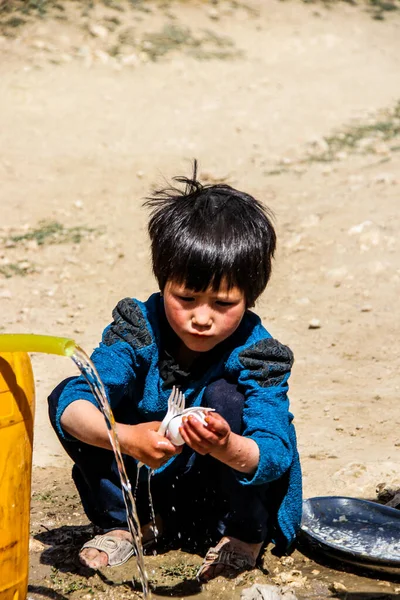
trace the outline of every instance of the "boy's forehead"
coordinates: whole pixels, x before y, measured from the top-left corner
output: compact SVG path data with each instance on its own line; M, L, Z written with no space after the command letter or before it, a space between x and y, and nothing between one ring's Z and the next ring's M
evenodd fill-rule
M202 291L195 290L182 283L174 281L170 281L166 284L168 286L176 291L195 294L205 294L215 296L236 296L240 297L244 296L244 292L236 286L228 287L226 280L223 279L220 284L219 288L216 289L215 290L211 284L206 290Z

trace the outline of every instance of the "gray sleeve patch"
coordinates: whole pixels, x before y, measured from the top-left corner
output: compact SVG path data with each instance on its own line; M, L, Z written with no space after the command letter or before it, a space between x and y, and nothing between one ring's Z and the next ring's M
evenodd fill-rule
M290 371L294 361L293 354L289 348L272 338L266 338L243 350L239 355L240 361L245 369L251 371L253 377L261 387L279 386L285 377Z
M152 337L147 325L146 320L139 305L132 298L125 298L119 302L113 311L112 315L114 320L105 335L103 341L105 345L109 346L119 341L126 341L132 348L139 349L145 347L152 343Z

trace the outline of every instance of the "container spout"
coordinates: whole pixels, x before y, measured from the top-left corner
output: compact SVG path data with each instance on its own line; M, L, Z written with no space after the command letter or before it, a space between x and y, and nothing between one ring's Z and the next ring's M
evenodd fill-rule
M0 352L11 352L44 353L60 355L71 357L75 351L76 345L75 341L69 338L32 334L0 334Z

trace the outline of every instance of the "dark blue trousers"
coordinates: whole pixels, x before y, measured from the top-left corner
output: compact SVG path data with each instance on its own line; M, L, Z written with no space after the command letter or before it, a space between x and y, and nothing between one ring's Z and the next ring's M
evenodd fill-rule
M268 517L267 502L269 485L245 486L239 483L233 470L210 456L201 456L185 445L182 454L175 459L172 467L153 475L151 479L151 489L155 513L162 517L167 539L185 546L197 546L215 542L223 535L229 535L250 543L263 542L268 536ZM103 529L127 528L126 513L116 463L113 452L95 447L76 440L65 440L59 436L60 442L74 463L72 476L80 496L85 513L91 522ZM244 398L235 385L221 379L209 385L205 391L203 405L214 409L226 419L234 433L241 433ZM139 519L142 524L150 523L150 515L147 480L147 475L139 483L136 502ZM68 380L64 380L49 396L49 412L51 423L55 429L55 418L59 397ZM130 481L134 486L137 471L136 462L132 457L124 456L126 469Z

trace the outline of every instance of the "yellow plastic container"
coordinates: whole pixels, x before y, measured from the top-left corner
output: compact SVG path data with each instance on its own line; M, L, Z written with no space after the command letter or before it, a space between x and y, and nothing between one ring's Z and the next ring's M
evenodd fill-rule
M29 355L23 352L2 352L0 356L0 600L25 600L27 592L29 561L29 532L34 412L34 381Z

